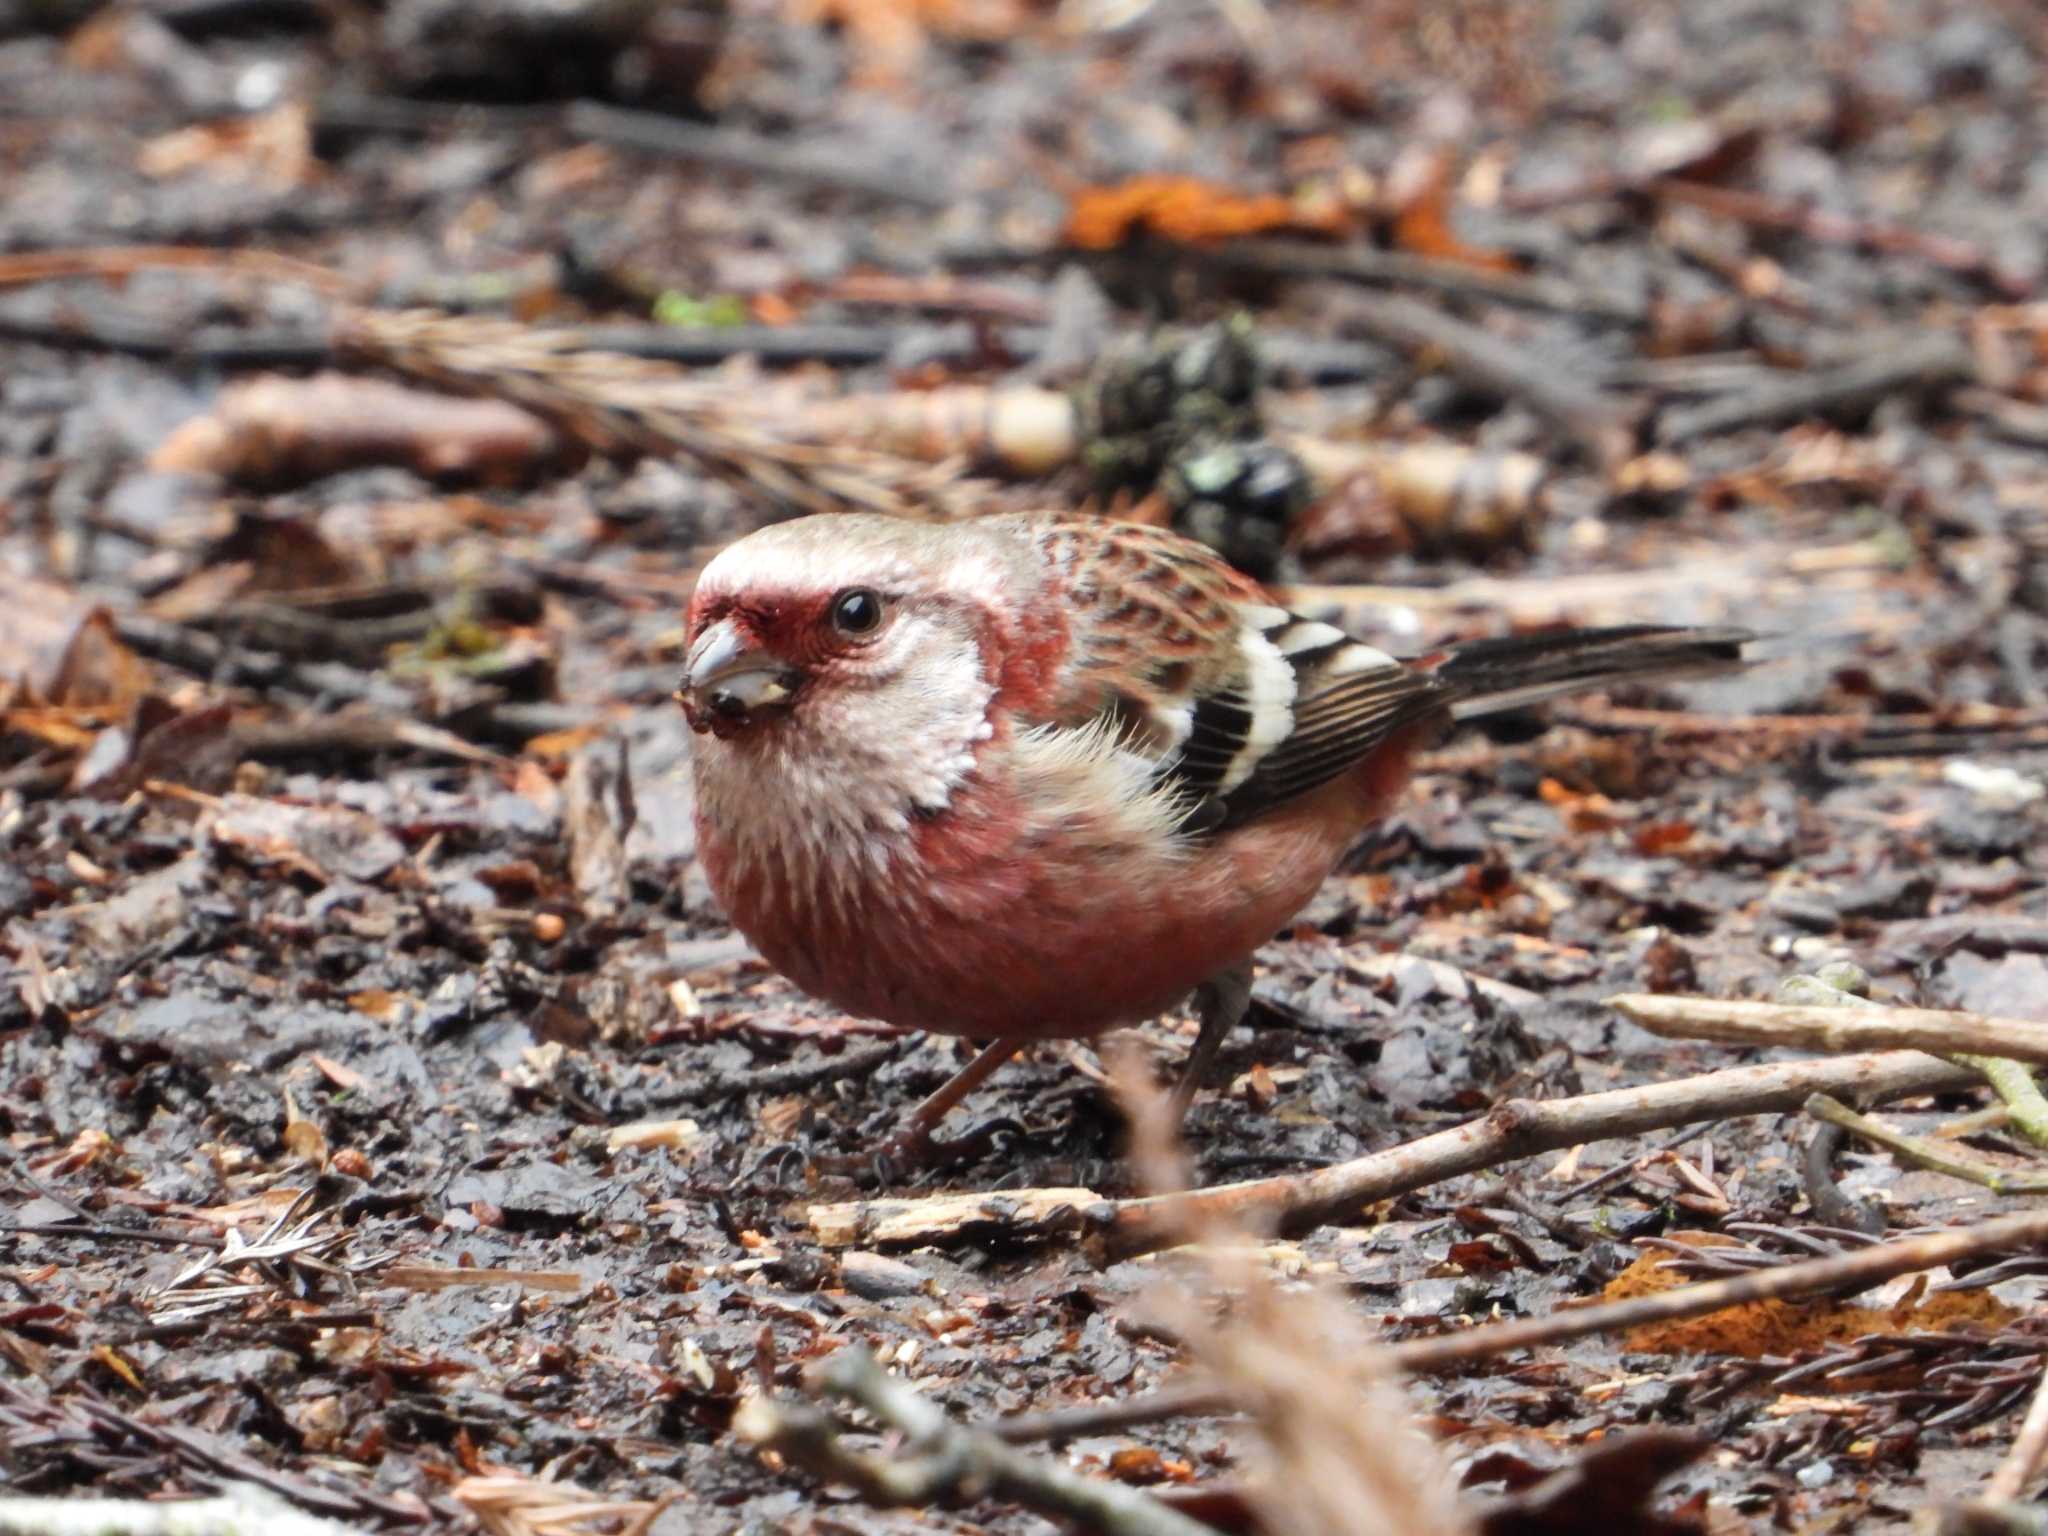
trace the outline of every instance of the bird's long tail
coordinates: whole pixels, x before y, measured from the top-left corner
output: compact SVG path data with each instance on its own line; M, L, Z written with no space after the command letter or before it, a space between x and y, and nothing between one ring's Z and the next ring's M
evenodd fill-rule
M1461 720L1630 680L1733 672L1746 664L1741 647L1756 635L1738 628L1690 628L1640 625L1576 630L1475 641L1452 648L1429 670L1451 690L1450 712Z

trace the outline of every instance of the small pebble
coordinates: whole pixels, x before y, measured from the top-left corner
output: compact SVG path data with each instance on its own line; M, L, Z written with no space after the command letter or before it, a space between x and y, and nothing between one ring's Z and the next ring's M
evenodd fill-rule
M1964 789L1984 801L2012 806L2028 804L2048 793L2048 785L2003 766L1986 766L1967 759L1954 759L1945 764L1942 777L1947 784Z
M1796 1475L1796 1479L1802 1487L1812 1490L1823 1488L1834 1479L1834 1471L1831 1462L1824 1460L1817 1460L1800 1469Z
M840 1261L842 1282L848 1291L866 1300L883 1300L925 1293L929 1283L927 1275L909 1263L876 1253L856 1250L842 1254Z

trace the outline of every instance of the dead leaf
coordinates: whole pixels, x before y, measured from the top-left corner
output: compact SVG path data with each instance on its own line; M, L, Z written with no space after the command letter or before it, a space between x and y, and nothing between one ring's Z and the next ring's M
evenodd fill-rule
M297 484L368 465L395 464L435 481L455 479L498 485L521 485L575 450L541 419L508 401L458 398L351 375L321 374L305 380L264 376L224 388L211 413L187 421L161 443L149 461L158 470L212 475L258 485Z
M150 667L119 638L111 616L103 609L95 609L78 625L64 649L49 689L50 703L77 708L97 708L124 713L152 689L154 681Z
M1287 197L1271 194L1244 195L1192 177L1146 174L1113 186L1084 189L1072 199L1062 237L1065 244L1083 250L1110 250L1139 235L1149 234L1174 243L1198 245L1234 237L1278 231L1325 234L1342 233L1334 214L1305 209Z
M1497 272L1519 271L1519 264L1509 254L1468 245L1452 230L1450 208L1453 186L1450 157L1442 151L1423 151L1398 163L1388 178L1388 197L1393 213L1389 235L1393 247L1422 257Z
M318 1126L300 1113L288 1087L283 1090L285 1121L282 1139L288 1154L323 1172L328 1165L329 1153L326 1138Z
M1731 1307L1702 1317L1640 1325L1623 1336L1625 1350L1652 1354L1718 1354L1753 1359L1768 1355L1790 1355L1865 1336L1979 1327L1992 1330L2013 1325L2021 1314L1986 1291L1949 1291L1926 1297L1922 1305L1907 1308L1856 1306L1825 1298L1797 1302L1768 1300ZM1690 1282L1668 1265L1670 1254L1653 1252L1640 1257L1609 1284L1602 1296L1606 1301L1655 1294ZM1673 1232L1671 1239L1701 1248L1736 1245L1735 1240L1712 1232ZM1876 1384L1860 1379L1860 1388Z
M184 127L146 141L138 152L137 167L146 177L165 178L201 170L219 180L295 188L313 181L320 165L313 152L310 111L304 100L293 100L268 112Z

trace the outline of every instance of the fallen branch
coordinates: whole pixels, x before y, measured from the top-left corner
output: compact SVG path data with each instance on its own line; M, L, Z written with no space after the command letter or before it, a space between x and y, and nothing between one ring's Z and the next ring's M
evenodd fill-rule
M300 284L334 298L353 297L360 285L337 271L269 250L223 250L215 247L163 245L117 245L11 252L0 258L0 290L53 281L86 278L125 283L142 272L167 268L215 272L220 275Z
M1827 1095L1817 1094L1807 1102L1806 1111L1811 1117L1841 1128L1889 1151L1905 1162L1983 1186L1998 1194L2048 1193L2048 1175L2020 1173L1959 1154L1946 1143L1903 1135L1864 1115L1859 1114Z
M902 1380L889 1376L864 1349L847 1349L830 1358L814 1379L819 1394L856 1403L905 1437L904 1455L884 1456L856 1450L846 1444L841 1427L821 1409L756 1397L740 1406L731 1427L738 1437L775 1452L827 1480L849 1484L871 1503L886 1507L926 1506L960 1496L1003 1498L1107 1536L1214 1536L1211 1527L1172 1510L1140 1490L1084 1476L1055 1461L1026 1455L987 1432L963 1427Z
M1024 1242L1074 1230L1089 1214L1109 1206L1103 1197L1085 1188L1043 1188L991 1193L968 1192L913 1199L886 1199L813 1205L806 1216L816 1241L827 1247L914 1246L957 1240Z
M1673 1322L1757 1302L1860 1289L1893 1278L1999 1252L2026 1249L2048 1240L2048 1212L2027 1212L1948 1231L1919 1235L1829 1256L1596 1305L1563 1308L1550 1313L1386 1346L1388 1364L1411 1375L1437 1372L1518 1351L1652 1324ZM1016 1418L997 1427L1006 1440L1021 1441L1106 1433L1173 1418L1233 1411L1236 1405L1212 1383L1178 1383L1121 1404L1104 1404ZM2029 1477L2048 1447L2048 1425L2042 1426L2043 1445L2029 1448Z
M852 146L817 150L726 126L689 122L674 117L612 107L591 100L572 103L562 117L567 133L640 152L917 207L937 212L951 208L959 195L927 166L913 172L876 171L869 156ZM323 117L335 109L338 99L331 98L320 106Z
M1815 1092L1868 1102L1978 1083L1977 1073L1919 1052L1898 1051L1735 1068L1666 1082L1553 1101L1508 1100L1477 1120L1368 1156L1312 1172L1230 1184L1188 1193L1109 1202L1086 1188L1049 1188L817 1205L807 1215L815 1238L826 1246L889 1246L999 1237L1012 1242L1083 1230L1102 1258L1112 1262L1173 1244L1197 1221L1228 1221L1291 1235L1450 1178L1591 1141L1631 1136L1737 1116L1798 1111Z
M409 1289L435 1291L457 1287L509 1285L534 1290L572 1294L581 1290L584 1278L573 1271L490 1267L466 1268L430 1265L390 1265L378 1276L379 1283Z
M2036 284L2023 275L2001 269L1983 245L1895 223L1814 207L1799 201L1779 199L1755 191L1666 176L1648 182L1651 194L1755 227L1790 232L1816 243L1911 257L1983 282L2008 298L2027 298Z
M1480 328L1404 298L1389 295L1345 312L1348 324L1372 340L1408 352L1426 352L1438 356L1447 371L1468 384L1527 405L1576 442L1595 466L1606 472L1630 457L1632 431L1620 412L1607 399L1550 360L1543 359Z
M1237 1183L1183 1195L1116 1202L1098 1243L1105 1258L1120 1259L1166 1246L1197 1219L1226 1219L1291 1235L1449 1178L1574 1145L1738 1116L1798 1111L1812 1093L1823 1092L1863 1102L1973 1084L1977 1074L1917 1052L1883 1053L1735 1068L1700 1076L1554 1101L1508 1100L1475 1121L1372 1155L1310 1173Z
M1655 731L1670 738L1781 737L1800 742L1829 738L1870 744L1871 754L1904 755L1923 749L1924 739L1939 742L1938 750L1953 751L1981 739L1994 750L2003 736L2030 736L2048 727L2048 714L2038 709L2018 709L1973 705L1945 711L1887 715L1861 713L1818 715L1718 715L1615 705L1599 697L1560 705L1553 712L1558 719L1594 730L1625 732Z
M2015 1442L1987 1484L1984 1496L1987 1502L2012 1502L2020 1498L2048 1458L2048 1374L2044 1374Z
M1353 245L1337 247L1305 241L1269 237L1236 239L1184 252L1190 259L1213 267L1272 276L1332 280L1395 288L1431 290L1453 298L1478 298L1536 310L1639 326L1646 320L1645 306L1625 296L1588 289L1568 281L1534 274L1494 271L1463 263Z
M1866 409L1895 394L1924 392L1974 381L1978 367L1966 342L1949 332L1939 332L1895 343L1838 367L1802 372L1739 394L1721 396L1668 414L1657 429L1657 442L1667 447L1746 428L1826 416L1841 412Z
M1416 1373L1432 1372L1518 1350L1656 1323L1671 1322L1757 1302L1860 1289L1899 1276L1953 1264L1961 1260L2035 1246L2048 1240L2048 1211L2031 1211L1956 1229L1877 1244L1850 1252L1596 1305L1579 1307L1392 1346L1389 1353L1400 1368Z
M1908 1049L1946 1054L1966 1053L2048 1064L2048 1023L1946 1010L1890 1007L1859 1009L1626 993L1608 999L1608 1004L1642 1027L1660 1036L1833 1052Z
M269 1490L249 1484L232 1484L214 1498L177 1500L139 1500L0 1498L0 1536L353 1536L350 1527L299 1512Z
M1866 997L1848 997L1830 987L1819 987L1815 1000L1803 996L1789 1004L1758 1004L1715 997L1664 997L1639 992L1608 999L1615 1008L1654 1034L1744 1044L1784 1044L1808 1051L1862 1051L1905 1047L1938 1053L1982 1077L2005 1104L2012 1123L2038 1147L2048 1147L2048 1105L2028 1063L2048 1063L2048 1023L1927 1008L1883 1008Z

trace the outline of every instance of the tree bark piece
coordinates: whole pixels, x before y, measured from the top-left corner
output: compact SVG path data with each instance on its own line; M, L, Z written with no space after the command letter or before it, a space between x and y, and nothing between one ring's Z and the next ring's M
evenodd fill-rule
M1607 1002L1639 1026L1665 1037L1833 1052L1903 1049L1986 1055L2048 1065L2048 1023L1946 1010L1889 1007L1861 1009L1626 993Z

